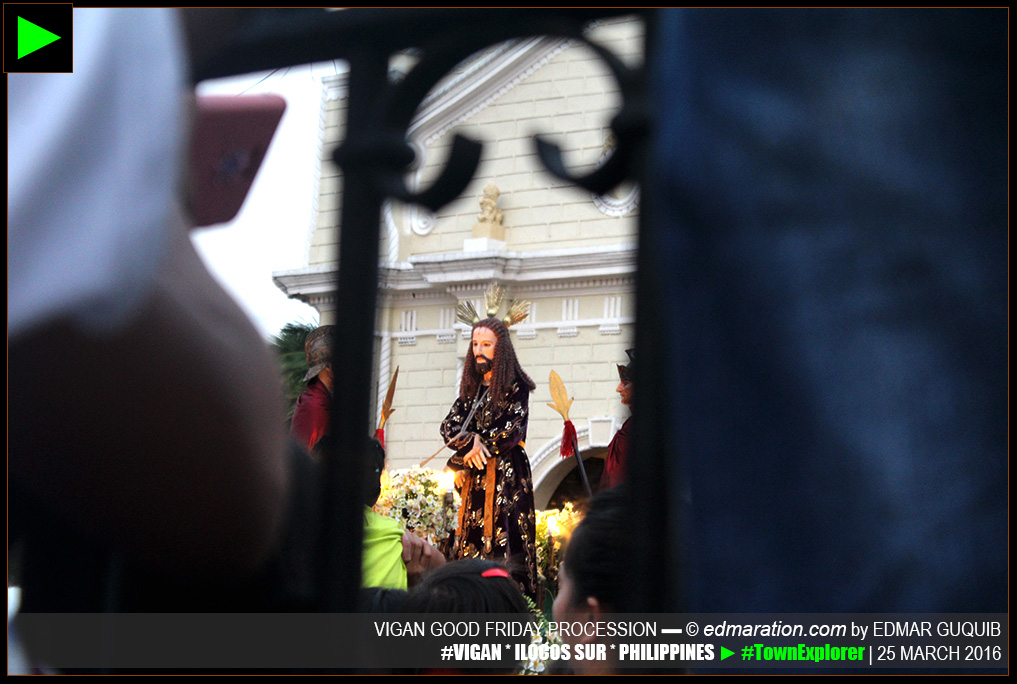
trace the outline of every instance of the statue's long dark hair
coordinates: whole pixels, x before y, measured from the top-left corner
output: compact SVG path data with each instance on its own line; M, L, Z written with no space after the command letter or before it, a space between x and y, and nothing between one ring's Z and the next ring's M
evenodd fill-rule
M522 369L517 359L508 330L502 321L495 318L487 318L475 324L473 329L484 328L492 331L497 337L494 353L494 361L491 385L489 390L494 398L505 403L511 390L513 383L517 380L531 391L535 390L535 383ZM482 376L477 368L471 343L464 362L463 376L460 388L460 398L466 401L472 400L482 380Z

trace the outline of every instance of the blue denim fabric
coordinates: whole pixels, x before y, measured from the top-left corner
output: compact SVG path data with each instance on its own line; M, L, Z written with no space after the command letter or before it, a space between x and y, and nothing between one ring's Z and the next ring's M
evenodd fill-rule
M1005 611L1007 607L1008 237L1007 208L1007 11L707 11L663 12L651 65L658 117L642 242L653 253L650 279L667 291L659 314L665 340L636 340L641 353L661 353L656 371L669 393L648 422L667 429L679 470L672 475L673 508L682 532L671 555L681 557L680 608L692 611Z

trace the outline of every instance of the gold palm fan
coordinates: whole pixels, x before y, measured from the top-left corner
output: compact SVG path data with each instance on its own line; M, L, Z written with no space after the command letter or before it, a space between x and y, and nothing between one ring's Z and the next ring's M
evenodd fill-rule
M563 459L571 456L575 456L582 480L588 496L592 496L592 492L582 459L579 453L577 436L575 426L567 415L575 398L568 398L567 391L557 371L550 371L549 384L553 402L546 405L558 412L563 418L564 424L560 448L560 454Z
M395 410L392 406L399 370L398 365L390 381L386 396L381 409L381 418L375 433L375 437L381 444L384 449L385 445L384 432L384 427L388 419Z

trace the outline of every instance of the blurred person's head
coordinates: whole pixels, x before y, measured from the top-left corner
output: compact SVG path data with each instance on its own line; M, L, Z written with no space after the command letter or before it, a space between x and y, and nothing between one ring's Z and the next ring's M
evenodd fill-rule
M519 586L502 564L486 560L469 558L451 562L427 573L422 581L408 593L400 608L400 613L418 613L507 615L512 614L530 617L529 607ZM518 671L520 663L514 662L507 651L503 656L504 669L484 669L457 668L423 672L427 674L510 674Z
M371 439L368 444L367 459L363 475L363 501L366 506L374 506L381 494L381 475L385 467L385 450L377 439Z
M503 565L492 561L477 559L462 559L447 564L426 574L423 580L408 595L401 610L407 613L507 613L527 614L529 610L527 603L518 585Z
M334 326L328 325L316 328L308 334L305 340L305 357L309 369L304 378L304 382L309 382L316 377L326 384L331 389L332 381L332 345Z
M378 440L371 438L366 445L367 452L364 466L361 490L363 504L371 508L377 501L381 492L381 475L384 469L386 454L384 449ZM323 461L328 454L338 453L339 440L333 435L324 435L314 446L311 451L312 456L319 461Z
M626 529L624 515L624 492L616 488L600 492L592 500L583 520L572 533L559 574L559 591L553 606L555 622L597 622L606 619L609 614L624 611L627 606L625 590L628 566L631 562L631 531ZM564 636L564 642L574 645L597 642L598 637L591 636ZM591 667L606 666L609 672L613 667L609 661L592 661L582 663ZM590 673L581 671L580 661L575 661L579 674Z

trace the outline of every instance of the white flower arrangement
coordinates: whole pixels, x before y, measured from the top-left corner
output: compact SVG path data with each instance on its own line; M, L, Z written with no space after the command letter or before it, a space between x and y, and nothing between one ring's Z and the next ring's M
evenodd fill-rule
M439 547L456 527L459 498L452 485L453 474L414 466L416 467L383 472L381 481L382 487L381 495L374 507L375 512L398 521L407 530L413 532L433 545Z

